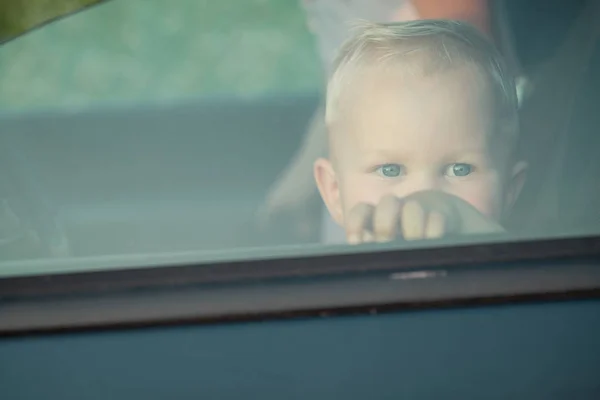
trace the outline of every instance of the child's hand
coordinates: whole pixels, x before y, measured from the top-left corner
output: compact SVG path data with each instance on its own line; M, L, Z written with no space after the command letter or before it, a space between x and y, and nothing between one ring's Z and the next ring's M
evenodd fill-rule
M440 238L450 234L469 234L503 232L502 226L485 216L468 203L457 197L439 191L424 191L412 194L404 198L400 198L390 195L385 197L375 206L363 203L354 207L346 218L345 227L348 242L352 244L364 243L376 241L385 242L400 238L407 240L428 239Z

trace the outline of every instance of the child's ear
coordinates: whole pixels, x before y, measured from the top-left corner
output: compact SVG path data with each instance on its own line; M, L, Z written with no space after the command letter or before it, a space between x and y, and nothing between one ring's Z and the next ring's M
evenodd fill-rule
M521 192L526 179L527 163L523 161L518 161L514 166L511 172L510 179L508 183L505 200L506 208L508 210L512 209Z
M330 161L323 158L318 158L314 164L314 176L320 194L332 217L338 224L343 225L343 210L341 202L339 186L336 174Z

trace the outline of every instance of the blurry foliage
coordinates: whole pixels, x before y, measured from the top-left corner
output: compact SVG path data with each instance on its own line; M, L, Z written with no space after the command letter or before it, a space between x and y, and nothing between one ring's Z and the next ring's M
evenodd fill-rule
M46 22L69 14L104 0L0 0L0 42L12 38Z
M189 97L217 94L252 95L268 92L316 91L321 83L320 68L312 37L306 27L305 16L296 0L111 0L56 21L6 43L0 47L0 110L39 107L79 107L100 103L154 101L169 101ZM76 0L0 0L4 11L7 4L38 5L40 10L51 10L50 5L55 5L54 14L71 10ZM2 16L22 15L11 23L3 23L2 34L12 34L33 21L40 21L41 12L11 12ZM79 0L79 3L91 3L91 0Z

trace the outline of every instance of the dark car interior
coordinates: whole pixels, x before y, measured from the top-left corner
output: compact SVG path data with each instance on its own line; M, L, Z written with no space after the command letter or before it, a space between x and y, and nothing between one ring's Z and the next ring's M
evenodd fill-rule
M206 99L181 105L128 107L77 113L61 112L3 118L3 132L1 136L2 172L11 207L17 215L37 232L46 252L54 250L60 255L85 256L94 255L216 249L265 244L281 244L298 242L291 232L266 232L262 238L254 216L267 190L294 152L316 106L318 96L300 95L243 99Z

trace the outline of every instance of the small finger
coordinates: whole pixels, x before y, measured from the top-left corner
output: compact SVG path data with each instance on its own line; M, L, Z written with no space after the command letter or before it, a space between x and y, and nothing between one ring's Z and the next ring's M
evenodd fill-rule
M371 243L375 242L375 237L374 233L369 230L364 230L362 234L362 243Z
M445 234L446 221L445 217L443 213L436 211L434 211L429 214L425 230L425 237L429 239L433 239L440 238Z
M423 238L424 232L424 225L425 213L423 208L417 201L407 201L402 208L401 215L401 224L403 237L407 240L415 240Z
M396 197L391 195L383 198L375 209L373 219L373 231L375 235L375 240L382 242L392 241L395 237L397 233L399 212L401 207L400 202Z
M351 209L345 220L345 229L348 243L353 244L357 244L363 242L363 232L369 228L374 208L372 205L362 203Z

